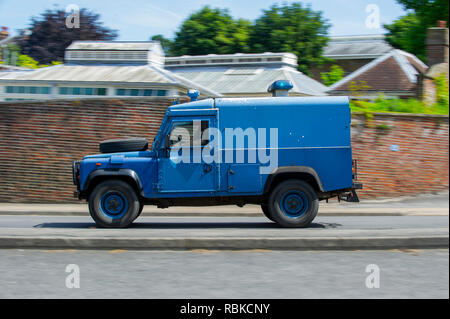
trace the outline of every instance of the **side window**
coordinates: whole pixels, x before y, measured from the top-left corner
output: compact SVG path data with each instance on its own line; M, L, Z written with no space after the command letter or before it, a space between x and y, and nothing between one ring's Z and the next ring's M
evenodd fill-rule
M205 120L195 120L193 121L177 121L173 123L171 130L169 134L169 145L172 145L176 143L181 143L177 145L186 146L200 145L203 146L209 144L209 136L203 136L204 131L209 128L209 121ZM194 142L194 130L201 133L196 133L196 139Z

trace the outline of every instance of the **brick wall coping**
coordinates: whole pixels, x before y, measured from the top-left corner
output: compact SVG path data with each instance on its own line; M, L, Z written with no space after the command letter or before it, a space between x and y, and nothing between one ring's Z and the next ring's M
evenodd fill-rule
M188 98L183 96L181 97L167 97L150 96L148 97L104 97L84 99L74 98L59 99L37 100L33 101L29 100L7 101L0 101L0 106L6 105L17 104L30 104L55 103L63 102L68 101L72 102L77 101L81 102L100 101L114 101L121 100L119 101L137 100L142 101L151 100L164 100L171 101L179 98L183 102L188 100ZM371 112L369 113L375 116L380 116L409 117L432 118L441 118L448 119L449 115L432 114L410 113L400 113L378 112ZM355 115L365 115L365 112L351 112L352 116Z
M375 116L384 116L389 117L387 116L402 117L410 117L429 118L440 118L449 119L449 115L433 114L410 113L397 113L377 112L371 112L369 113ZM352 112L352 116L355 115L365 115L365 113L363 112Z

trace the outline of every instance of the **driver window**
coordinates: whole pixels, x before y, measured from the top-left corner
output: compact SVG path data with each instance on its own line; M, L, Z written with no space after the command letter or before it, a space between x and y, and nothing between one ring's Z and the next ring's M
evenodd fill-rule
M188 146L199 145L203 146L209 144L209 136L203 136L204 131L209 128L209 122L205 120L196 120L194 121L179 121L173 122L172 128L169 134L169 145L172 146L173 144L180 143L177 145L184 146ZM198 137L199 140L194 141L194 128L198 130L199 128L201 132ZM201 140L202 136L207 139Z

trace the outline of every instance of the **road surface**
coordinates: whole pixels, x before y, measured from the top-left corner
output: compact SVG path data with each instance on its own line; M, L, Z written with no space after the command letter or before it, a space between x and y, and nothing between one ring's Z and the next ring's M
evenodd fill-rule
M201 250L188 251L66 250L27 250L5 249L0 251L0 298L294 298L449 298L449 253L447 249L427 250L351 251L227 251ZM66 278L74 273L65 271L68 264L78 265L80 288L66 288ZM367 288L366 279L371 273L366 272L367 265L376 265L379 270L379 288ZM75 282L69 281L69 287Z

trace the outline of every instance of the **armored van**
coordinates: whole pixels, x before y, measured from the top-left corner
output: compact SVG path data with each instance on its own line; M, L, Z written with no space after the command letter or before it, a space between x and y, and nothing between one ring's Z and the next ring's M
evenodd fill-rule
M128 227L140 214L144 205L155 205L161 208L178 206L236 205L255 204L260 206L265 216L282 227L307 227L317 215L320 201L335 197L349 201L359 201L354 189L362 187L356 180L356 163L352 159L350 126L351 118L348 97L264 97L260 98L212 98L169 106L150 150L146 139L108 140L100 144L101 154L85 156L82 160L73 162L73 179L76 186L75 196L88 201L91 216L100 227Z

